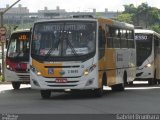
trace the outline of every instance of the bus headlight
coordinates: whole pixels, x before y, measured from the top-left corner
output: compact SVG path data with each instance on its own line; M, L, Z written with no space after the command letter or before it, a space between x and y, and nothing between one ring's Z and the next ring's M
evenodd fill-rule
M30 66L30 68L33 72L39 76L41 75L41 72L34 67L32 66Z
M5 68L10 69L10 66L8 65L5 66L7 67Z
M6 67L7 69L13 71L13 68L9 65L7 63Z
M147 67L151 67L151 64L147 64Z
M86 69L83 74L84 74L86 77L89 73L88 69Z
M85 70L84 69L83 75L85 75L86 76L90 73L96 68L96 64L93 64L93 65Z
M40 76L41 74L41 72L37 71L37 75Z
M149 63L143 67L148 68L146 67L150 68L152 65Z

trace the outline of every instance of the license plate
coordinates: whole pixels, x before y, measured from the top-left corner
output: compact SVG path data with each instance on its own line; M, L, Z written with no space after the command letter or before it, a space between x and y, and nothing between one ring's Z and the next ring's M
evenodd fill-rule
M59 78L55 80L57 84L58 83L67 83L67 79L59 79Z

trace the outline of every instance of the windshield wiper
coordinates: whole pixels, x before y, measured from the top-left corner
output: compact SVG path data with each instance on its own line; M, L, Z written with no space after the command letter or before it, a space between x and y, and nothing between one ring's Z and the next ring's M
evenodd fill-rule
M68 38L68 32L67 34L67 39L66 39L69 46L70 46L71 50L75 56L79 56L75 50L72 44L71 43L71 42Z
M62 45L65 39L63 38L65 37L60 37L60 38L57 43L57 44L54 45L54 47L50 48L46 55L44 56L49 57L50 56L52 52L54 52L59 45L60 43ZM73 46L68 38L68 35L66 38L67 43L71 49L71 50L75 56L79 56L76 52ZM61 50L63 54L63 47L61 47ZM63 32L62 35L60 36L63 36Z
M56 46L58 47L59 43L58 41L57 45L56 45L55 45L51 48L49 50L45 56L45 57L49 57L53 51L54 52L56 50ZM57 48L57 49L58 49L59 48Z
M59 34L59 38L57 42L58 43L54 43L56 44L51 48L49 50L45 56L45 57L49 57L53 51L54 52L56 49L57 48L58 50L58 46L61 45L61 56L63 52L63 44L65 39L67 42L67 43L71 49L71 50L75 56L79 56L75 50L72 44L71 43L71 42L68 37L69 33L68 31L67 33L67 37L64 36L64 32L65 33L63 29L60 35ZM65 25L65 23L63 28L64 30Z
M53 47L49 49L49 50L45 56L45 57L49 57L53 51L54 52L57 48L58 50L58 47L61 42L61 36L62 36L61 34L58 40L53 46Z
M15 58L20 57L18 56L22 53L20 52L18 52L18 53L15 57Z

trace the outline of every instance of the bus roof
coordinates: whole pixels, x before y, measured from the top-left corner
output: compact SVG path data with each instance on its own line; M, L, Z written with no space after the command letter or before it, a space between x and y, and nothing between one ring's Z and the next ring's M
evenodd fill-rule
M13 31L12 34L17 33L26 32L30 32L30 29L18 29L20 30Z
M90 18L55 18L57 19L53 19L45 20L47 19L41 20L39 20L34 23L37 23L47 22L60 21L98 21L96 19Z
M134 25L127 23L114 20L107 18L98 18L99 21L109 25L109 26L113 26L114 27L115 26L121 28L125 28L126 30L126 28L130 29L134 29Z
M91 18L93 17L87 17L89 18L85 17L84 18L78 17L72 17L74 18L69 17L66 17L62 18L58 18L46 20L45 19L34 22L37 23L47 22L58 21L97 21L107 24L111 26L116 26L122 28L134 29L134 26L131 24L130 24L123 22L116 21L108 18L93 18L95 17Z
M148 34L153 34L159 37L160 37L160 34L152 30L144 29L135 29L135 33L139 33Z

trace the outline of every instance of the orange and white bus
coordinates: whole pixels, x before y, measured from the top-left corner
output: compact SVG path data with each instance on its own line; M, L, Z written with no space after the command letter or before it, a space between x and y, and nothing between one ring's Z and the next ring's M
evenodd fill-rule
M136 79L134 80L143 81L148 81L149 86L150 85L160 83L160 34L159 34L152 30L142 29L135 29L135 36L137 51L137 68Z
M42 98L49 98L51 95L51 91L58 90L92 90L96 96L102 96L103 92L103 86L110 86L114 90L124 90L125 84L133 81L135 77L136 69L136 53L134 37L134 26L129 24L116 21L109 19L99 18L95 18L79 16L74 16L71 18L67 18L48 20L36 22L33 27L31 42L30 67L30 75L31 87L35 89L40 89Z
M31 34L30 30L20 30L12 33L10 37L7 49L6 58L5 76L6 81L12 82L12 85L14 89L19 89L21 84L24 83L28 84L29 82L30 84L29 69L29 57L30 39Z

